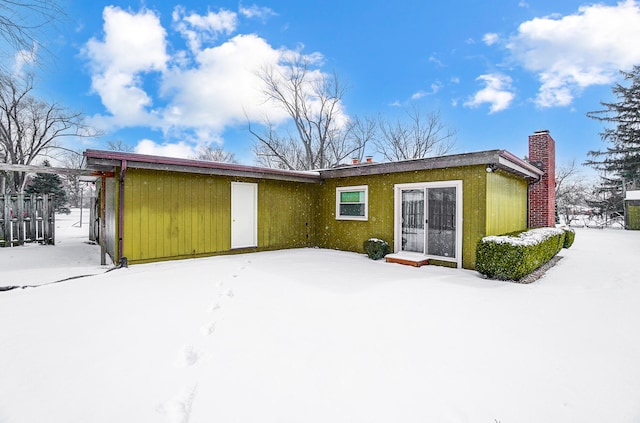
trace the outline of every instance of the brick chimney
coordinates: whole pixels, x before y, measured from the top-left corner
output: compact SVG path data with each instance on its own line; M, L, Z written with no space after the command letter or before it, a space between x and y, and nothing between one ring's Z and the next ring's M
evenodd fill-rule
M550 135L548 130L540 130L529 136L529 162L542 170L544 174L539 181L532 184L529 188L529 219L528 226L532 228L539 227L555 227L555 142Z

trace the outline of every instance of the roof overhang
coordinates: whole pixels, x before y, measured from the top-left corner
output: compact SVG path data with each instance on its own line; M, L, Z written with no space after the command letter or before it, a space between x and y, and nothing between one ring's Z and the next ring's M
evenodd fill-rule
M500 169L532 181L538 181L544 172L533 165L504 150L494 150L384 163L365 163L357 165L347 165L335 168L316 171L292 171L218 162L174 158L113 151L87 150L84 154L86 161L86 170L93 171L93 175L114 176L103 172L112 172L126 161L126 168L132 168L237 177L280 180L309 183L320 183L323 179L396 173L470 166L481 166L495 170Z
M439 169L469 166L483 166L498 169L535 181L539 180L544 172L531 164L504 150L490 150L481 152L467 153L427 158L381 163L364 163L356 165L348 165L331 169L320 170L321 178L335 178L371 175Z
M266 179L308 183L320 183L320 172L306 171L293 171L258 167L227 163L175 158L122 152L95 150L86 150L84 154L86 161L86 168L98 171L110 171L126 162L127 168L168 171L212 175Z

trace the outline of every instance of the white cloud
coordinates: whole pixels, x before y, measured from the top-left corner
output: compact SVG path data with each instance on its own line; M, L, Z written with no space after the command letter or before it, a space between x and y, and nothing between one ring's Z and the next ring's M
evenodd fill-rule
M160 24L159 18L152 11L142 10L137 13L131 13L110 5L103 10L104 26L104 40L90 39L85 46L84 52L90 61L92 73L92 88L100 97L110 116L96 116L93 121L102 128L108 125L125 126L144 121L147 125L154 126L158 124L157 118L149 109L152 105L152 101L143 88L143 84L139 75L151 72L161 72L165 70L168 59L166 52L165 30Z
M284 118L284 112L265 102L260 89L262 82L255 74L264 66L276 66L281 58L282 52L274 49L263 39L255 35L238 35L221 45L203 50L196 56L197 66L185 70L179 69L166 73L162 90L172 98L165 114L166 121L176 126L200 127L205 126L220 131L226 126L244 122L246 114L251 120L258 120L268 115L277 121Z
M247 118L254 122L267 118L274 124L285 122L288 116L283 110L265 99L263 92L263 81L256 75L262 68L271 67L281 72L287 72L284 62L287 57L305 58L312 76L324 75L317 67L322 66L323 56L319 53L302 54L302 45L295 51L275 48L255 34L241 34L229 37L238 24L234 12L221 11L204 15L185 14L184 9L176 8L173 14L173 29L188 40L189 50L170 49L167 40L168 35L153 12L144 9L138 12L125 11L116 7L107 7L104 11L104 39L90 39L84 49L92 72L92 88L100 97L107 113L91 118L92 125L107 131L114 128L139 126L161 129L166 140L180 140L178 151L185 151L188 146L222 142L222 133L230 126L244 124ZM140 145L140 150L151 154L165 153L176 155L167 145L144 140ZM138 32L145 34L142 40Z
M140 154L181 158L192 158L196 156L196 150L193 145L184 142L160 144L148 139L143 139L134 147L134 152Z
M429 93L423 90L420 90L412 95L411 98L413 100L417 100L422 98L428 95Z
M444 67L444 66L443 62L436 57L435 54L433 54L428 58L429 62L433 63L440 67Z
M144 9L137 13L131 13L114 6L108 6L103 10L104 28L104 41L99 41L93 38L88 41L86 48L86 53L91 60L92 64L98 72L106 72L110 70L115 70L132 73L143 71L164 70L168 58L166 52L166 33L160 22L159 17L152 12Z
M483 41L486 45L490 46L494 44L499 41L499 35L495 33L488 33L483 36Z
M37 59L38 45L34 43L32 48L28 50L25 49L19 50L15 53L14 58L13 75L23 75L25 67L28 67L35 64Z
M113 116L109 121L116 126L121 126L134 125L140 122L154 123L155 119L148 110L148 107L152 106L152 100L142 88L138 79L131 73L111 71L106 73L94 75L92 79L92 83L94 90L100 94L102 102L106 108Z
M200 15L196 13L187 14L185 8L181 6L177 6L174 10L172 18L175 24L176 28L187 41L191 50L195 51L199 50L204 43L210 43L218 39L221 34L229 35L235 31L238 23L237 14L228 10L222 9L217 13L213 12L209 12L205 15Z
M422 98L426 96L437 94L443 87L442 83L438 81L432 83L430 88L432 89L430 91L420 90L413 94L411 97L412 100L417 100Z
M260 7L254 4L254 5L248 7L240 6L239 11L242 15L248 18L256 18L260 19L264 21L270 17L278 15L273 10L267 7Z
M512 91L512 81L510 77L506 75L498 73L480 75L476 80L484 82L485 87L476 93L473 97L463 104L466 107L477 107L485 103L490 104L490 113L493 113L504 110L510 106L515 96Z
M640 8L635 0L626 0L614 6L599 4L588 5L580 7L577 13L565 16L557 16L538 18L522 23L507 45L514 59L526 69L537 74L541 84L535 103L541 107L565 106L571 103L576 95L583 89L591 85L610 84L615 81L619 70L628 70L635 64L640 63Z

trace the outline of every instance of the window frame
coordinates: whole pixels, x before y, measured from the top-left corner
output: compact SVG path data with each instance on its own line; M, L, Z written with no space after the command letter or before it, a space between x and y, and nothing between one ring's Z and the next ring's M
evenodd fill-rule
M368 221L368 185L360 185L358 186L350 186L336 187L336 197L335 220L345 220ZM364 215L360 216L342 215L340 212L340 206L343 204L364 204ZM341 203L341 192L364 192L364 203Z

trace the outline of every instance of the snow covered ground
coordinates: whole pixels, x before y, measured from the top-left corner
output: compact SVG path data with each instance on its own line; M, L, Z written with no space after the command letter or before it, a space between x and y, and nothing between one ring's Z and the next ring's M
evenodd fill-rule
M102 273L111 266L100 267L100 247L89 242L89 210L84 208L81 222L80 209L73 209L70 215L56 214L56 246L52 247L34 243L17 247L0 249L0 287L7 286L41 285L57 281L68 277ZM110 259L106 260L111 264Z
M99 248L84 243L88 229L69 226L78 220L72 215L58 220L58 243L55 247L33 246L0 250L0 286L29 284L84 274L99 275L37 287L0 292L0 422L265 422L487 422L640 422L640 231L577 229L574 247L561 253L564 258L535 284L523 285L482 279L476 272L429 266L417 268L371 261L363 255L319 249L302 249L139 265L106 273L99 265ZM31 267L28 271L6 270L20 263Z

